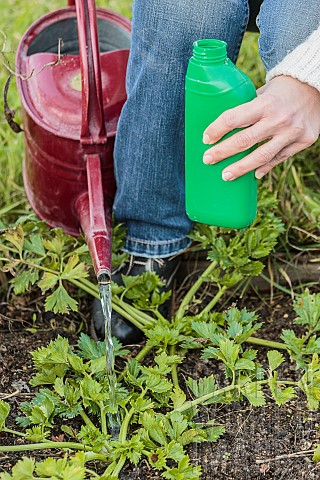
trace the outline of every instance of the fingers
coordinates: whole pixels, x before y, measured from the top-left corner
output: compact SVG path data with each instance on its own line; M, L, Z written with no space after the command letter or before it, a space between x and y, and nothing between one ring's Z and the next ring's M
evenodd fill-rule
M260 142L269 138L274 134L273 125L262 120L261 121L252 126L234 134L206 151L203 158L204 164L213 164L238 153L246 150Z
M231 109L227 110L223 113L212 123L208 126L203 135L203 142L206 144L211 144L215 143L225 135L236 128L243 128L258 122L263 116L263 110L261 107L261 102L260 98L256 98L250 102L243 104Z
M255 178L260 179L268 173L277 165L281 163L282 163L295 154L304 149L302 148L305 148L300 146L302 145L298 143L294 143L288 147L283 148L273 159L263 166L258 168L255 172Z
M229 181L233 180L253 170L260 169L260 173L265 171L268 167L267 166L279 155L281 151L287 147L287 143L286 139L274 137L272 140L262 145L254 151L239 161L230 165L223 170L222 175L222 179Z
M251 101L226 111L207 127L203 135L203 143L213 146L204 153L203 163L213 164L246 150L262 141L266 141L255 150L237 162L228 166L222 171L223 180L233 180L255 169L256 178L260 178L267 173L276 165L284 161L291 156L314 143L319 136L320 126L320 96L318 91L306 84L287 76L280 76L273 79L257 91L257 97ZM227 134L237 129L241 130L217 143Z

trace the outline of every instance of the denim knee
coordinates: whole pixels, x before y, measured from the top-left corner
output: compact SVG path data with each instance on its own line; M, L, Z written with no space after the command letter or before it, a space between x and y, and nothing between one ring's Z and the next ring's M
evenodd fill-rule
M133 49L137 41L151 59L156 50L158 62L162 60L166 63L165 68L171 68L167 61L169 57L190 58L192 51L192 45L195 40L206 37L222 39L228 43L228 57L235 61L249 17L249 11L248 0L153 0L135 0L133 4Z
M132 44L127 73L127 101L122 111L119 123L115 147L115 172L117 184L117 191L114 206L115 219L127 227L126 250L130 253L146 256L166 256L176 253L187 246L190 241L187 237L191 227L191 223L185 212L184 171L184 82L188 61L192 53L193 42L200 38L216 38L227 41L229 58L235 61L249 17L248 0L197 0L135 0L133 6Z
M307 1L295 0L288 2L281 0L264 0L257 19L257 24L260 30L259 45L259 52L267 71L276 65L291 51L300 44L319 26L320 20L320 15L319 0L311 0Z

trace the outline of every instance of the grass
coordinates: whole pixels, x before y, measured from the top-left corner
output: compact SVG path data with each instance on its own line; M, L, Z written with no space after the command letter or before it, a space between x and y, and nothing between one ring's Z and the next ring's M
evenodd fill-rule
M301 246L306 249L318 249L320 244L320 197L318 193L320 184L320 170L319 166L320 142L297 155L291 160L273 170L269 177L270 188L277 191L280 202L280 212L287 227L286 235L282 239L281 250L287 245ZM29 209L24 192L21 171L21 166L23 155L23 135L13 133L7 124L3 112L3 102L1 98L0 105L0 167L3 174L0 179L0 211L1 217L9 221ZM2 35L1 47L0 86L2 91L8 75L8 67L14 71L15 53L21 36L31 23L42 15L55 9L64 7L68 2L55 0L48 2L44 0L33 2L22 0L0 0L1 15L0 28ZM265 72L262 62L258 54L258 34L247 33L241 48L238 61L238 66L251 76L257 88L264 83ZM129 17L131 16L131 0L99 0L98 6L109 8L120 12ZM14 80L9 90L8 101L11 108L17 111L16 118L20 124L19 106L20 102Z

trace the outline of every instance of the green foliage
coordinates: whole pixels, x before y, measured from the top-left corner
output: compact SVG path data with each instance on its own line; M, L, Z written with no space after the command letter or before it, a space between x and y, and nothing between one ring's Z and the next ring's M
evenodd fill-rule
M2 430L5 425L5 423L6 419L10 412L10 405L0 399L0 431L2 431Z
M303 335L299 336L291 329L286 329L282 331L281 337L289 349L292 359L296 362L298 367L306 370L311 361L313 355L320 351L320 336L317 335L320 330L320 294L312 294L307 290L294 301L293 307L298 316L294 321L294 323L304 326L305 332Z
M200 405L238 401L244 398L253 406L258 407L266 404L264 388L268 388L278 406L294 399L297 387L306 395L308 409L318 409L320 401L320 369L318 355L314 354L302 371L302 377L296 382L279 379L278 370L284 360L284 355L275 350L269 350L267 354L269 367L267 380L263 380L264 372L256 357L257 351L245 348L249 335L261 326L253 313L233 307L222 314L208 316L208 321L182 322L181 332L206 336L209 344L201 348L204 356L225 366L225 385L219 385L213 375L199 379L189 378L186 383L193 400L188 400L183 390L173 383L173 371L183 360L182 356L167 351L167 347L179 347L179 342L159 345L152 362L144 365L135 359L127 360L122 379L118 378L115 392L118 414L122 421L118 439L111 439L108 427L108 415L116 412L110 398L107 381L104 374L105 362L105 343L96 343L82 333L77 346L72 347L67 340L59 336L46 347L41 347L32 353L36 374L30 382L38 387L44 385L30 402L24 402L20 407L25 416L18 416L17 423L26 430L22 434L26 441L42 444L43 448L55 446L77 452L78 458L69 453L63 460L64 464L62 477L62 461L50 458L43 462L32 462L25 459L14 467L11 474L2 474L1 479L18 478L22 467L33 478L51 476L55 478L91 478L86 463L94 458L106 463L106 472L101 478L115 478L126 460L136 465L143 457L147 457L151 465L160 470L163 478L199 478L200 468L191 467L185 448L189 443L216 442L224 432L224 425L214 425L212 421L201 425L194 421ZM59 417L63 420L63 431L78 443L66 442L62 444L51 442L50 437ZM6 431L5 421L10 409L5 402L0 402L0 418L1 428ZM181 342L195 342L198 338L179 333ZM128 354L118 342L116 352L120 355ZM74 418L82 425L74 430ZM178 329L174 321L171 329ZM178 337L171 336L172 341Z
M147 348L157 350L153 360L144 365L136 360L126 361L123 375L118 378L116 397L122 422L119 440L110 440L107 418L112 409L104 376L105 360L105 345L102 341L97 344L82 334L76 348L60 337L32 354L36 372L31 381L32 386L42 387L30 402L24 402L18 424L25 429L25 441L51 446L52 429L59 417L60 430L79 443L65 442L69 453L63 459L48 458L41 463L25 457L14 466L11 473L0 473L1 480L44 478L77 480L97 478L85 465L91 460L99 460L108 466L102 480L114 480L125 461L136 464L143 456L168 479L199 479L202 469L191 465L184 446L191 442L216 441L224 431L224 426L197 425L193 418L201 404L226 403L245 397L252 405L259 406L265 403L264 388L268 389L278 406L292 399L298 387L306 396L309 408L319 408L320 395L318 354L320 350L319 327L319 297L306 293L293 304L297 315L296 321L306 332L299 337L293 330L284 330L281 337L302 376L298 382L281 381L278 371L284 357L274 350L268 352L269 376L264 381L264 371L256 360L257 350L246 349L246 343L261 327L255 314L233 308L222 314L210 310L187 315L187 310L193 312L198 300L195 292L191 295L178 316L170 321L161 317L158 307L164 303L171 293L162 293L162 283L156 275L148 273L142 276L124 278L124 288L113 284L113 304L123 309L147 334ZM91 261L83 238L75 239L64 234L58 229L50 230L31 213L23 191L21 174L22 136L14 136L7 127L0 126L1 146L0 163L4 174L0 180L1 237L0 242L2 271L9 272L15 295L20 295L37 285L47 295L45 309L65 314L78 308L78 293L75 286L97 297L97 288L87 279ZM317 145L314 150L315 167L303 152L301 158L300 178L291 162L279 168L270 179L279 193L280 205L264 186L261 190L258 217L252 226L239 232L199 225L192 235L198 249L207 249L214 266L208 275L202 275L201 283L208 283L220 293L261 272L263 259L271 252L285 228L275 214L281 210L288 227L296 224L302 228L286 231L289 238L310 244L310 239L319 238L319 197L306 186L317 180ZM4 30L9 38L4 50L3 61L14 68L14 52L19 38L32 19L62 5L60 0L31 2L14 1L11 8L4 9ZM214 376L196 379L189 378L187 384L192 400L188 400L185 392L172 381L173 373L184 357L179 347L202 349L203 356L224 366L226 374L225 382L219 385ZM238 65L249 70L258 86L263 82L264 69L249 52L257 50L256 35L246 35L247 46L241 48ZM121 265L128 255L119 251L124 245L125 230L120 224L113 228L113 266ZM131 3L127 0L108 0L101 5L131 15ZM5 431L9 405L0 400L0 428ZM19 102L14 85L9 94L10 105L15 109ZM115 341L116 355L126 356L128 351ZM313 460L318 462L320 455L318 446ZM7 25L17 34L9 36ZM3 81L8 72L0 72Z
M202 377L197 381L189 377L186 383L196 398L202 397L210 393L214 392L217 388L214 376L210 375L209 377ZM215 396L212 398L203 402L203 405L207 405L211 403L215 403L217 401Z
M267 354L268 360L271 371L275 370L284 362L284 358L282 354L278 351L274 350L271 350L267 352Z
M313 457L313 461L315 462L319 462L320 460L320 444L317 444Z
M111 440L107 428L107 415L113 412L105 377L96 366L98 360L104 357L105 345L101 343L96 344L83 333L76 347L70 346L68 340L59 336L46 347L41 347L31 354L37 372L31 383L40 386L42 377L44 385L50 385L50 388L41 388L31 402L24 402L21 407L24 417L18 417L17 423L26 429L24 436L27 441L42 444L44 448L55 445L49 438L57 416L64 420L63 430L81 443L64 442L64 448L75 450L80 447L91 453L89 457L80 457L82 452L78 452L76 457L66 455L64 459L56 460L48 457L44 462L36 462L24 459L13 468L12 475L7 474L0 476L2 480L10 478L17 479L24 468L26 478L50 477L68 479L87 478L88 470L85 465L94 455L108 464L105 476L110 479L119 464L125 459L134 464L138 463L143 455L153 458L160 458L154 464L170 476L177 471L181 478L199 478L191 475L191 471L200 473L199 469L191 469L184 447L192 442L216 441L224 431L223 426L215 427L198 426L191 419L196 412L185 414L172 410L165 414L155 410L172 401L176 407L185 404L186 396L180 389L174 389L170 376L173 368L182 361L180 356L167 354L163 349L155 356L153 365L145 366L134 360L128 361L126 371L126 381L130 391L118 383L116 389L116 403L123 418L118 440ZM5 420L9 412L9 406L1 400L0 405L1 426L5 429ZM127 438L129 422L138 423L144 427ZM76 416L82 423L81 428L77 431L72 428L73 420ZM118 342L118 353L124 352ZM57 448L63 448L58 441Z
M259 275L263 269L263 265L260 260L268 255L276 244L278 236L283 230L283 225L274 213L277 203L274 195L270 194L265 187L260 190L258 212L256 219L252 225L241 231L237 231L225 229L199 224L193 232L191 236L198 244L195 248L209 250L208 259L216 263L219 268L212 272L209 281L214 281L221 285L225 285L229 287L239 282L243 277Z
M11 272L14 277L11 281L15 294L22 294L37 282L43 293L49 291L53 292L46 298L45 309L58 313L67 313L71 310L76 311L78 302L69 295L65 287L64 282L83 279L87 277L88 249L81 239L77 239L63 234L61 229L50 230L42 222L36 221L35 217L29 216L23 220L19 219L14 226L4 230L0 244L0 250L4 255L2 261L4 265L2 270Z
M308 328L308 332L312 333L320 331L320 294L310 294L307 289L303 294L298 297L294 302L293 307L298 316L295 320L295 323L306 326Z
M35 462L35 460L25 457L16 464L12 469L12 474L4 473L1 474L1 480L31 480L39 478L45 478L57 480L83 480L90 477L86 477L86 470L84 466L79 463L79 456L77 456L67 461L67 458L61 459L48 458L41 462Z
M282 390L277 382L277 372L274 372L270 377L268 382L270 389L272 395L277 405L281 406L282 405L286 402L296 397L296 395L293 387L287 387L283 389Z
M121 293L122 299L125 295L127 299L131 300L134 307L140 310L147 310L152 311L156 309L166 301L171 295L171 291L164 292L159 290L164 286L158 275L153 272L147 271L137 276L126 276L122 275L123 286L119 287L114 285L113 292L119 295Z
M250 403L252 405L257 407L265 405L266 401L265 402L265 397L260 384L257 382L249 382L244 385L244 386L242 390L243 395L245 396Z
M315 353L310 364L308 366L306 373L302 377L298 383L299 386L306 395L308 400L308 407L313 410L318 410L320 402L320 369L319 358L317 353Z
M35 460L28 458L25 457L16 464L12 469L12 476L7 473L2 473L1 476L1 480L7 480L11 479L16 480L32 480L34 479L33 472L34 474L35 464Z

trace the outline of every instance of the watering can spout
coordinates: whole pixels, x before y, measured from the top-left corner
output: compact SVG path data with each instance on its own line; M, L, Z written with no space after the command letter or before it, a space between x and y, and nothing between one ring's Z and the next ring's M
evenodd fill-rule
M86 163L88 186L88 191L81 194L76 201L76 209L80 222L89 250L98 282L105 283L109 283L111 278L112 239L111 212L111 207L105 209L102 181L100 156L97 154L86 155Z

